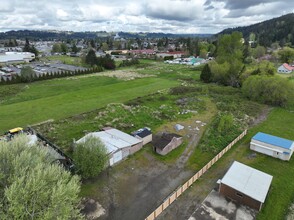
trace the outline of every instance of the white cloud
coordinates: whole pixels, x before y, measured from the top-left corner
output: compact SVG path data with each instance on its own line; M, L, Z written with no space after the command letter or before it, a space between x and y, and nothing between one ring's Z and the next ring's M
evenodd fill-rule
M250 0L246 1L230 0L143 0L72 0L29 0L4 0L0 5L0 31L5 31L15 29L51 29L81 31L129 31L134 32L139 31L179 33L216 33L225 28L251 24L294 11L294 1L290 0ZM276 10L283 7L283 10Z

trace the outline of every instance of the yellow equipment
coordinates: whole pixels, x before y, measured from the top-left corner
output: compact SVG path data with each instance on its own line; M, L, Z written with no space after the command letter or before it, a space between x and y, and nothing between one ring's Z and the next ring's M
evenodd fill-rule
M23 131L23 128L19 127L11 129L9 131L10 134L15 134Z

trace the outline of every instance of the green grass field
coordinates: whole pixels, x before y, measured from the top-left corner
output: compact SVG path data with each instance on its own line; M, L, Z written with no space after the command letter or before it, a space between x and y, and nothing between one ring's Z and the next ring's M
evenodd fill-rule
M121 81L114 78L92 76L94 77L76 78L67 78L43 81L32 83L28 85L19 84L11 89L10 85L0 87L0 94L6 94L5 91L9 91L6 96L1 96L0 113L0 131L1 133L10 128L18 126L24 126L36 123L50 119L59 119L80 113L103 107L108 104L117 102L121 103L134 98L178 85L178 82L159 78L146 78L127 81Z

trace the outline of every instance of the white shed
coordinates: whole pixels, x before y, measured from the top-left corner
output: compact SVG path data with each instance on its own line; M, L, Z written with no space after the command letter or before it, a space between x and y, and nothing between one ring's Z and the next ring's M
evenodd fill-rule
M83 143L88 136L93 136L99 138L105 146L109 155L109 165L111 166L117 163L128 156L129 155L134 153L142 148L143 144L142 140L141 140L123 132L113 128L103 131L96 132L92 132L83 137L77 141L75 142L78 143Z
M278 158L282 160L290 160L291 157L293 153L294 146L294 142L290 140L271 135L260 132L258 132L251 140L250 145L250 149L273 157Z

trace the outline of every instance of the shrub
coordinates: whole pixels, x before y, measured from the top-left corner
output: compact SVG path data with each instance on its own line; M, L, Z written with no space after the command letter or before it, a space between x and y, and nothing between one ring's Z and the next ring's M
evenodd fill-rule
M107 152L106 148L99 138L97 138L93 136L88 136L83 143L81 143L77 144L75 149L74 150L73 157L79 173L82 177L86 179L90 177L94 177L98 175L105 167L108 159Z
M290 92L292 91L292 87L288 79L283 78L279 77L259 76L251 76L247 78L243 84L242 91L245 97L249 98L251 100L257 101L259 102L276 106L285 106L289 100L290 96Z

